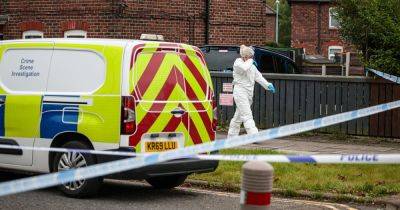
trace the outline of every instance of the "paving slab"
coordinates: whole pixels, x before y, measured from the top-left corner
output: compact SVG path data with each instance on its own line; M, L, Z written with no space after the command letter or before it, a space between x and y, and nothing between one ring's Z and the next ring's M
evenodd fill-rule
M294 137L289 137L281 138L269 141L261 142L261 143L242 146L239 148L252 149L260 149L273 150L287 153L302 154L342 154L375 153L389 154L390 153L400 153L400 143L396 143L384 144L367 142L353 141L350 139L346 141L337 141L333 140L328 137L324 136L308 137L300 137L296 136ZM218 139L222 139L226 138L226 133L218 132L217 137Z

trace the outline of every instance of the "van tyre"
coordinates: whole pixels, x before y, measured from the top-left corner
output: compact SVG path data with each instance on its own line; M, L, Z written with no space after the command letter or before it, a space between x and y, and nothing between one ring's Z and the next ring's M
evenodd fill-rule
M171 189L181 185L182 184L183 184L187 177L187 175L171 175L169 176L162 176L152 177L145 180L154 188L157 189Z
M67 152L69 153L56 153L53 160L53 171L57 172L70 169L71 168L79 168L88 166L96 164L96 159L93 155L85 153ZM97 177L87 180L81 180L64 184L57 187L63 192L63 193L69 197L80 198L92 196L96 194L99 190L103 181L103 177ZM72 141L63 145L62 148L73 149L80 149L84 150L91 149L90 147L83 143L78 141Z

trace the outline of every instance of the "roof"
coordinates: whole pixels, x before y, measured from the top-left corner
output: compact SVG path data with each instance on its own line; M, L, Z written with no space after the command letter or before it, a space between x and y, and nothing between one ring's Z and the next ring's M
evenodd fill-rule
M112 46L124 46L129 43L138 44L152 42L157 42L159 41L132 40L124 39L107 39L85 38L45 38L43 39L28 39L8 40L0 41L0 45L3 43L32 43L39 42L43 43L44 42L62 43L66 43L77 44L75 43L84 44L98 44ZM167 42L159 42L161 43L169 43Z
M326 2L328 3L334 1L332 0L288 0L288 3L291 4L293 2L303 2L314 3L312 2L316 3L321 2Z
M266 14L269 15L275 15L276 13L276 11L271 7L267 4L266 7Z

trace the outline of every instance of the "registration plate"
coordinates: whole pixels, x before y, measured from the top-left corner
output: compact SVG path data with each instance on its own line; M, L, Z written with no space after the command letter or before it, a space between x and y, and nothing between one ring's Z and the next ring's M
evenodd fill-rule
M178 147L178 141L172 140L159 140L157 141L146 141L145 144L145 152L160 152L177 149Z

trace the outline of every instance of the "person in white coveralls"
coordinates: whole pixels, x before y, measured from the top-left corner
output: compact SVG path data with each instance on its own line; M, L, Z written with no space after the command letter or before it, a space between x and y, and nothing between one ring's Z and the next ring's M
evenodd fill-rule
M273 85L266 80L258 70L253 59L254 54L254 50L250 47L243 45L240 48L240 54L241 58L236 59L233 66L233 95L236 106L236 111L230 123L228 134L228 138L231 137L238 136L240 131L241 124L243 123L246 130L247 134L253 134L259 132L254 122L251 108L252 100L253 100L254 86L255 82L259 83L263 88L272 92L275 93L275 89Z

